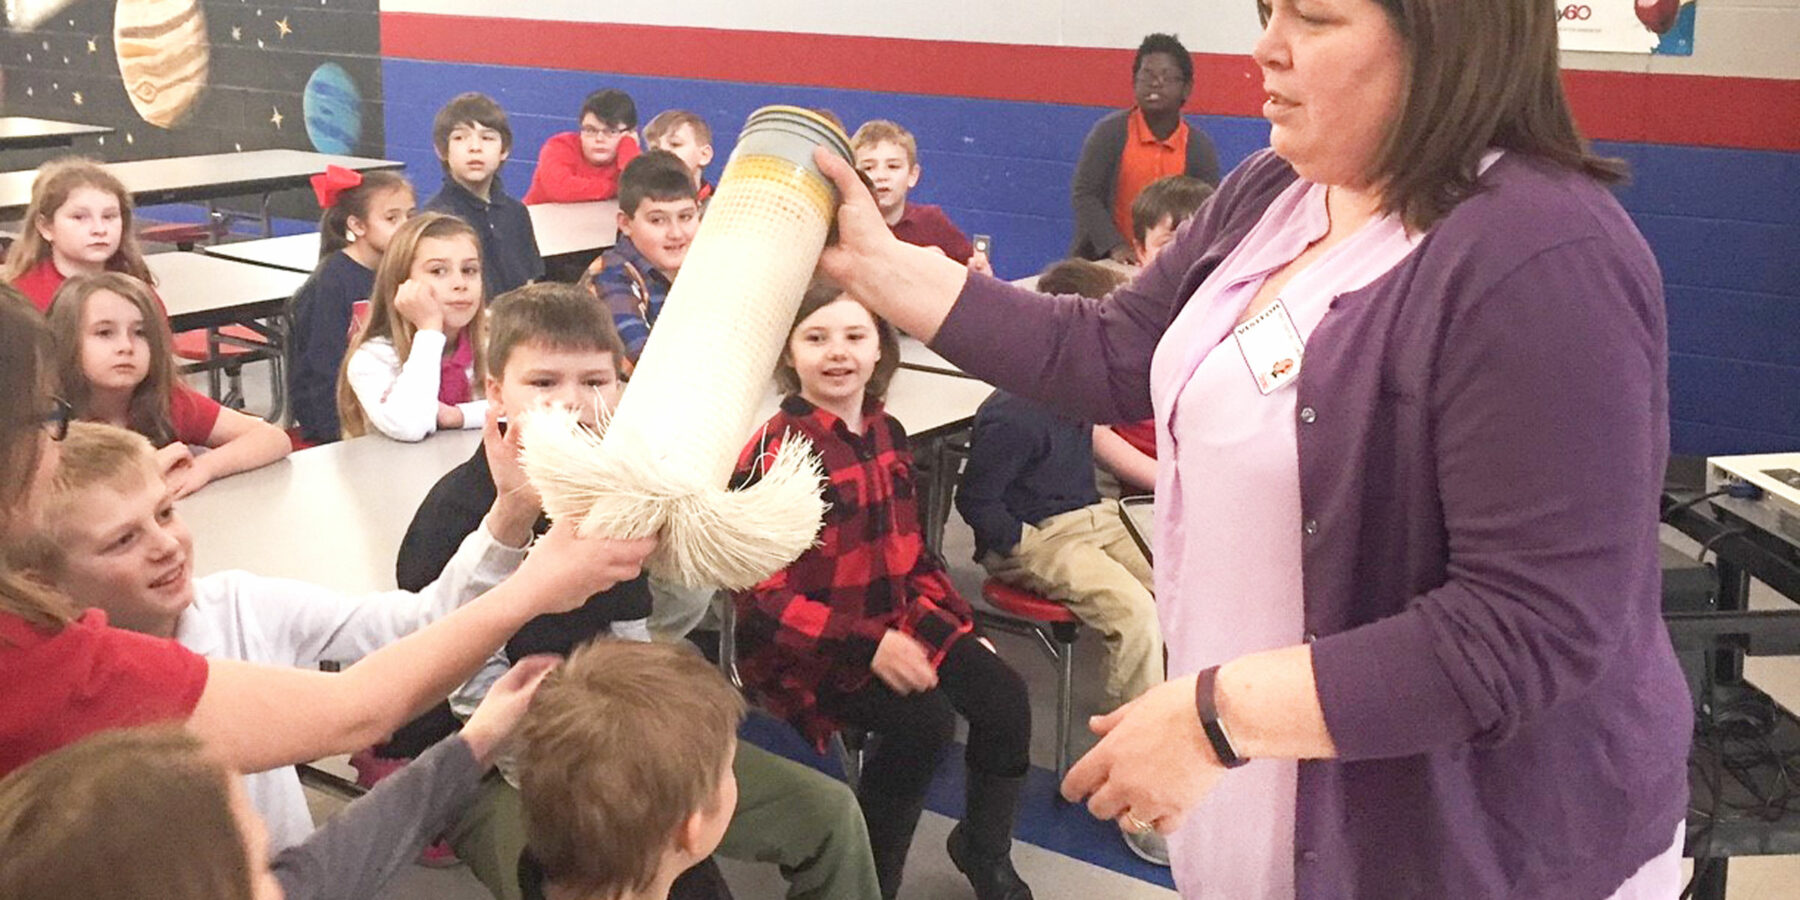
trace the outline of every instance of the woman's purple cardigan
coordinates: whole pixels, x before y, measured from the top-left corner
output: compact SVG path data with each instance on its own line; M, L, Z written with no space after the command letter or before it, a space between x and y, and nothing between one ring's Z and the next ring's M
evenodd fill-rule
M1660 272L1640 234L1612 196L1597 182L1522 153L1505 153L1483 177L1483 188L1434 225L1413 254L1368 287L1339 296L1311 338L1297 401L1306 622L1323 712L1341 759L1300 764L1295 848L1298 895L1304 898L1602 898L1671 842L1686 811L1691 702L1659 613L1658 498L1667 453L1667 346ZM1245 162L1148 271L1103 301L1048 297L973 274L931 346L975 376L1094 422L1130 421L1152 415L1148 379L1154 347L1180 308L1296 174L1267 151Z

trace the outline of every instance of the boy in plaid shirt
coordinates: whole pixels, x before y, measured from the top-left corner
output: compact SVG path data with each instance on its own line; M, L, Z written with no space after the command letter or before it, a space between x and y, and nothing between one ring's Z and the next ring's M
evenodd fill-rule
M1030 714L1023 681L975 634L971 607L956 592L938 559L925 549L920 529L914 466L902 426L882 410L881 398L898 365L898 345L892 328L832 285L814 285L803 300L776 375L788 397L746 449L733 482L753 483L782 442L794 434L809 438L828 475L826 521L818 544L785 569L733 598L739 609L740 673L761 702L823 748L831 733L846 725L876 733L858 789L884 898L895 896L929 782L953 738L958 713L969 721L967 815L949 836L948 851L981 900L1029 900L1031 893L1010 862L1011 832L1028 761Z

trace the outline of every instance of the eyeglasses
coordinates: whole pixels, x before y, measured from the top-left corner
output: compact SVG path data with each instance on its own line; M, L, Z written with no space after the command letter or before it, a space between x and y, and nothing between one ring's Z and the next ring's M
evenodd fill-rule
M582 126L579 131L583 137L590 138L602 137L617 138L631 133L632 129L624 126L618 127L605 126L601 127Z
M1139 70L1134 77L1136 84L1148 86L1160 86L1186 84L1188 79L1179 71L1162 71L1145 68Z
M52 409L42 415L40 423L49 433L53 441L61 441L66 438L70 423L73 417L71 403L59 397L52 398L53 405Z

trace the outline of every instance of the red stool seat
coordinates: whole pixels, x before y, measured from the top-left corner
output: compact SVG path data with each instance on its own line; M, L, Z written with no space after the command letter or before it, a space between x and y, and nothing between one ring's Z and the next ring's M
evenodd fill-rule
M1052 624L1075 623L1079 620L1066 606L1016 586L991 578L984 582L982 589L983 597L995 608L1006 613L1030 620Z
M203 329L196 329L175 334L173 342L173 351L179 358L193 360L209 360L207 332ZM219 330L220 334L265 346L268 342L263 335L250 328L240 325L228 325ZM218 356L227 357L266 353L266 349L252 349L232 343L221 343L218 347Z
M137 233L140 240L147 242L171 244L185 248L212 240L214 236L212 229L205 225L188 223L169 223L142 227Z

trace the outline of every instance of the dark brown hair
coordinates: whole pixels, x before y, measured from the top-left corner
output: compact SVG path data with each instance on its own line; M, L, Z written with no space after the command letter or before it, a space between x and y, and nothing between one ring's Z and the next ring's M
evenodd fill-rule
M735 731L744 714L744 701L721 674L694 650L679 645L599 639L576 650L539 688L519 728L518 760L528 848L549 882L586 896L611 896L649 888L681 825L697 812L710 811L730 763Z
M75 610L64 597L35 580L25 577L11 559L14 548L8 533L13 530L19 506L33 488L41 454L41 424L55 389L53 370L49 363L49 337L42 318L27 298L8 285L0 284L0 614L14 615L37 627L58 630L75 618ZM1 890L0 896L12 896Z
M348 381L347 370L352 356L370 338L386 338L391 342L398 358L403 361L408 358L417 328L400 313L394 302L398 289L409 277L419 242L426 238L447 238L458 235L467 237L480 252L479 237L472 226L455 216L426 211L414 217L397 229L377 271L370 297L368 319L349 341L337 379L337 402L343 437L357 437L368 432L368 418ZM474 378L471 386L473 395L479 398L483 392L478 373L485 372L487 303L485 297L465 330L474 352Z
M122 273L110 272L67 279L56 292L47 316L54 343L54 358L62 388L77 417L92 418L92 389L82 366L85 311L95 293L106 291L128 300L141 314L150 357L145 377L132 392L127 409L127 425L159 447L177 440L172 420L172 396L179 378L172 350L173 338L165 315L147 284Z
M1166 218L1177 227L1197 212L1200 207L1215 191L1212 185L1187 175L1171 175L1154 180L1143 188L1132 202L1131 209L1133 236L1138 244L1142 244L1149 229L1156 226Z
M480 92L468 92L459 95L448 102L436 114L433 124L433 142L444 171L448 172L448 143L451 133L460 125L472 124L493 129L501 135L502 153L509 153L513 143L513 135L507 115L495 100Z
M609 313L582 287L559 282L543 282L528 285L506 292L494 301L489 313L487 360L487 375L496 380L503 380L506 365L514 349L523 343L568 351L589 351L609 354L621 371L628 354Z
M627 164L620 176L618 198L619 210L629 217L633 217L644 201L665 202L684 200L697 200L697 192L692 175L683 161L668 150L653 149L644 152Z
M802 388L788 348L794 333L804 321L819 309L841 298L859 303L834 283L823 279L816 279L809 287L802 300L786 339L774 375L779 389L785 394L797 394ZM882 401L894 375L899 367L900 353L897 333L892 325L871 310L869 314L875 324L880 354L865 390L865 398Z
M1398 214L1410 230L1423 231L1476 191L1477 166L1490 146L1529 154L1608 184L1625 179L1624 161L1594 156L1575 124L1560 78L1556 5L1545 0L1375 0L1388 15L1408 52L1408 88L1400 115L1386 137L1370 176L1383 189L1385 213ZM1266 23L1269 0L1257 0Z
M10 898L80 898L102 900L154 897L164 900L250 900L253 870L230 802L229 775L223 766L205 756L199 739L176 726L105 731L34 760L0 782L0 894Z
M370 204L377 197L391 190L403 189L412 194L414 188L404 176L396 172L378 170L363 173L360 184L339 193L333 205L323 210L320 221L320 259L347 247L352 242L347 221L353 216L367 224L370 213Z
M1039 276L1036 287L1040 293L1102 298L1126 281L1126 275L1119 270L1100 263L1083 259L1073 258L1055 262L1046 267Z

